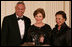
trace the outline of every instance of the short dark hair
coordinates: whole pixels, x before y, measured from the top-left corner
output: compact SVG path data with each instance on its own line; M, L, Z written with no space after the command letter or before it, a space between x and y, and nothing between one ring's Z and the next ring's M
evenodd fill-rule
M43 8L39 8L35 10L33 14L34 18L38 13L41 13L44 19L45 17L45 12Z
M66 20L65 21L67 20L66 13L63 11L59 11L57 12L56 12L55 16L59 14L63 16L62 17Z
M23 4L25 8L25 4L22 0L21 2L19 2L15 5L22 4Z

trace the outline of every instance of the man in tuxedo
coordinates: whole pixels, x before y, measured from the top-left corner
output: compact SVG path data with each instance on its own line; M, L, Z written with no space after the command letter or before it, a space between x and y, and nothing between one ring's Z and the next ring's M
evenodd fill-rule
M4 17L2 25L1 36L1 45L4 46L19 46L25 42L27 42L27 35L28 31L27 33L29 27L30 27L31 22L30 19L25 16L23 16L23 15L25 11L25 4L22 2L18 2L16 5L15 9L15 13L11 15Z

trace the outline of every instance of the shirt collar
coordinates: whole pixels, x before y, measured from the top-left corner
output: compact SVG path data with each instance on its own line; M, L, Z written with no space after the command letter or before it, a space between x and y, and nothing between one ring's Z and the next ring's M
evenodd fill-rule
M20 18L18 17L20 16L16 15L17 18ZM21 18L23 17L22 15Z

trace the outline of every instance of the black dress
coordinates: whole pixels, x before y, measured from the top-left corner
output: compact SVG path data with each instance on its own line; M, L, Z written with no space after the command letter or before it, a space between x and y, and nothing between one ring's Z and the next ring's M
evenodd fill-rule
M49 40L50 36L51 28L48 24L43 25L45 26L39 27L38 27L34 25L31 26L28 31L28 42L33 42L33 37L31 37L35 34L39 35L40 34L44 34L44 39L45 37L43 45L44 44L50 44L50 38ZM37 37L38 37L38 36L37 35Z
M71 30L66 24L67 23L62 24L60 31L59 29L58 31L58 25L56 25L53 29L51 39L52 37L52 45L55 46L71 46Z

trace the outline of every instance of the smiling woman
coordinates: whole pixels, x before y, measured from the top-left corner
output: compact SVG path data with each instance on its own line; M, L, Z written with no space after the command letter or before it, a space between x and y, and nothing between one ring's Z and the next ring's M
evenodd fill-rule
M61 26L67 19L66 15L64 11L60 11L55 14L56 18L56 23L57 23L59 27L58 28L60 31Z
M44 44L50 45L50 33L51 35L50 31L51 33L51 29L50 25L49 25L45 23L43 23L43 19L45 18L45 12L43 8L39 8L35 10L33 14L34 17L36 21L37 22L32 25L31 26L28 30L28 33L29 31L27 38L28 36L28 42L34 42L35 44L35 46L45 45ZM33 34L33 35L32 36L32 34Z
M64 22L67 20L66 13L63 11L58 11L55 15L56 19L56 23L57 23L53 29L52 34L51 38L52 36L52 42L53 40L52 45L57 46L71 46L71 28L67 26L68 25ZM69 32L69 33L68 34L68 32Z

